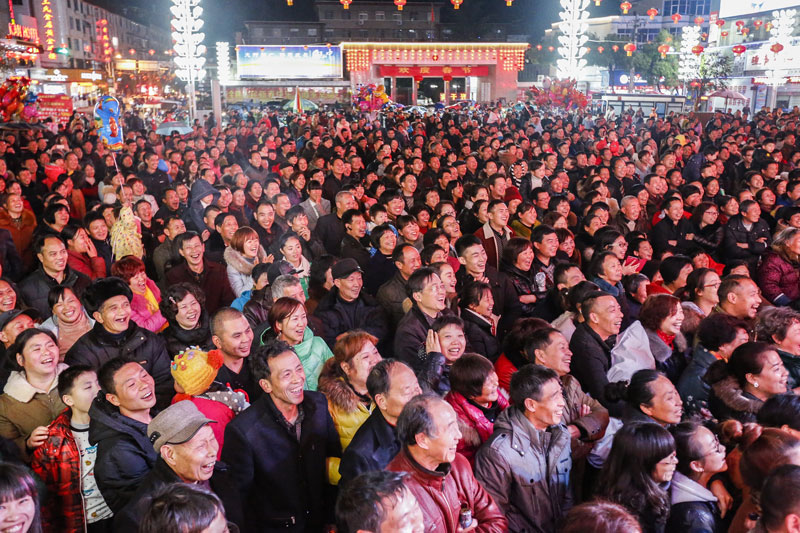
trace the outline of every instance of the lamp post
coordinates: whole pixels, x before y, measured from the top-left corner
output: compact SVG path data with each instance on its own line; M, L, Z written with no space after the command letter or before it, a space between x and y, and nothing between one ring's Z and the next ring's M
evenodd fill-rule
M199 6L200 0L172 0L173 4L170 9L172 16L172 37L174 41L173 48L176 56L174 60L177 67L175 71L176 76L183 81L187 82L187 90L189 98L189 108L190 124L194 123L196 112L196 83L202 80L205 76L206 47L202 43L205 35L199 31L203 25L202 15L203 9Z
M558 14L562 21L560 29L562 34L558 36L559 44L558 51L561 59L557 60L557 76L561 79L573 78L579 80L582 72L588 62L583 57L586 53L585 45L588 39L586 32L588 28L587 21L589 17L589 0L560 0L562 11Z

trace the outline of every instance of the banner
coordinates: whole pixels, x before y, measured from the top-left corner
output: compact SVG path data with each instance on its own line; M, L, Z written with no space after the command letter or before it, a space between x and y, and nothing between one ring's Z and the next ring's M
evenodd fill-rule
M70 96L59 94L55 95L49 94L39 94L38 101L38 117L40 122L44 122L48 117L52 118L55 123L61 125L67 125L70 118L73 112L73 102Z
M338 46L266 46L240 45L236 47L237 65L237 72L240 79L251 79L342 78L342 49Z
M484 65L482 66L380 66L380 77L387 77L393 76L398 77L413 77L417 76L432 77L441 77L448 76L453 77L482 76L489 76L489 67Z

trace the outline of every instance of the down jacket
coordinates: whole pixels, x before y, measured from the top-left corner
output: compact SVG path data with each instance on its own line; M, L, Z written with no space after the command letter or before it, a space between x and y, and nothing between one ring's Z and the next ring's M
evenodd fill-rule
M488 419L481 409L469 401L460 393L451 390L444 398L454 409L457 417L458 427L462 435L458 445L457 452L462 454L473 465L475 456L479 447L491 437L494 427L494 421ZM499 409L498 413L508 408L509 403L503 391L498 391L498 399L495 404Z
M324 326L323 338L332 349L339 334L356 329L362 329L379 339L379 350L383 353L392 347L385 345L390 336L387 316L383 309L373 297L362 291L358 298L352 302L345 302L339 298L339 291L337 287L333 287L320 301L314 312L314 314Z
M508 519L510 532L548 533L554 531L561 518L573 505L570 483L571 461L571 436L564 425L553 426L544 431L536 430L518 407L511 407L497 417L494 435L478 452L475 462L475 475L495 500Z
M97 457L95 467L95 475L98 486L110 509L116 514L127 504L141 482L153 467L158 455L147 437L145 424L121 414L118 409L108 402L101 391L93 403L89 412L90 416L89 439L90 443L97 446Z
M772 241L772 237L768 223L763 218L754 224L750 231L746 231L740 214L732 217L725 226L722 247L723 257L726 262L739 259L747 262L753 273L759 258L768 248ZM746 244L747 248L742 248L738 244ZM767 238L764 242L757 241L762 238Z
M223 257L227 268L227 273L231 288L237 297L241 296L244 291L251 290L254 285L254 281L251 275L254 268L257 263L248 259L241 253L229 246L224 249ZM263 247L259 245L257 256L259 262L264 262L267 258L267 254Z
M684 355L686 348L686 341L680 334L675 337L673 350L653 331L643 327L637 320L617 337L617 343L611 351L611 361L612 365L607 374L609 382L628 381L636 371L644 369L657 369L665 373L671 381L677 382L686 365Z
M774 251L769 251L762 257L762 261L757 271L757 282L765 298L775 305L788 305L800 298L800 265L791 262Z
M721 422L730 419L734 419L744 423L755 422L757 414L763 404L763 401L742 390L735 377L729 376L711 385L711 392L709 408L713 416Z

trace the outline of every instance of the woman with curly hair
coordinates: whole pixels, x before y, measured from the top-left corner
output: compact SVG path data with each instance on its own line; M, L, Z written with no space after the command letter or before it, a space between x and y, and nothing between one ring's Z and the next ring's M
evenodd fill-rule
M211 339L208 315L204 308L205 296L202 290L194 284L188 283L181 283L171 286L165 290L160 306L162 315L167 319L168 327L161 333L167 345L168 355L173 356L193 345L204 350L212 350L215 346Z

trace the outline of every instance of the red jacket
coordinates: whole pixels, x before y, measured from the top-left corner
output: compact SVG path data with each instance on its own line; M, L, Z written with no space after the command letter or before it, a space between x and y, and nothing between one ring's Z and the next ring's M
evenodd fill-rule
M87 276L92 280L98 279L106 276L106 267L105 260L99 254L92 258L83 253L78 253L68 249L68 267Z
M34 471L42 480L47 488L46 499L41 506L43 531L64 533L81 533L85 531L85 519L81 485L81 476L80 453L70 429L71 411L67 408L48 427L48 437L44 444L34 451L31 466Z
M458 419L458 426L462 436L458 444L457 452L462 454L472 465L478 448L493 434L494 423L488 419L480 409L470 402L461 394L451 390L444 398L454 409ZM501 410L507 409L509 403L503 391L498 391L498 398L497 402Z
M782 294L790 301L800 300L800 269L797 264L791 263L773 251L768 251L763 256L757 272L757 283L761 289L764 297L776 305L787 305L788 301L783 300L777 304L775 300Z
M494 365L495 371L498 377L500 387L507 392L510 390L510 381L513 374L519 369L507 358L505 354L501 354Z
M427 525L426 530L441 533L456 533L459 529L459 516L462 503L466 503L472 511L473 520L477 520L478 524L473 533L503 533L508 531L508 524L504 515L491 496L475 478L468 462L463 456L457 453L453 462L449 464L444 464L435 472L426 470L411 458L406 447L395 456L386 469L390 471L409 473L404 483L417 499Z

